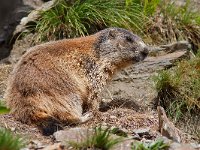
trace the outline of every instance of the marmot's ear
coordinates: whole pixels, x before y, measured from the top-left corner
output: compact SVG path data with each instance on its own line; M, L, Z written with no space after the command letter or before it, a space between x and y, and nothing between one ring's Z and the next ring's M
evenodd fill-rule
M108 39L115 39L116 35L116 30L112 29L114 30L111 29L108 34Z

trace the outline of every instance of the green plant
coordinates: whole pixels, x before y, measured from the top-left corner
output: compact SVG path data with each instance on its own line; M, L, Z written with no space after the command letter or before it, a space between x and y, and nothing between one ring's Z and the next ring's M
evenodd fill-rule
M200 108L200 91L199 93L200 85L200 58L198 53L196 57L188 61L184 60L185 61L178 62L176 67L170 70L166 70L159 73L158 75L153 78L155 85L156 88L158 92L158 98L160 102L160 105L167 109L167 113L176 121L178 120L187 113L191 114L199 114Z
M80 1L82 0L77 0L73 3L69 5L68 1L64 0L58 0L54 6L50 9L46 11L41 12L41 16L36 23L36 29L35 29L38 34L37 40L39 41L52 40L66 38L70 38L88 35L106 27L114 26L117 27L121 27L134 30L142 33L142 27L146 19L141 10L141 6L133 3L126 5L126 2L121 0L86 0Z
M159 4L160 4L161 0L154 0L148 1L150 0L144 0L144 10L143 8L144 14L149 16L154 14L157 9Z
M200 45L200 27L199 29L200 23L200 16L198 11L193 11L193 9L191 9L191 5L190 0L186 0L188 1L182 6L178 6L176 5L172 2L168 0L161 0L161 2L157 7L157 12L153 14L151 18L152 21L148 22L146 25L145 30L146 35L149 36L152 43L160 44L161 43L167 43L182 40L189 40L195 47L199 47Z
M194 11L191 10L191 2L190 0L186 0L186 3L182 6L178 6L173 3L175 2L168 2L161 7L163 14L165 17L169 17L174 20L183 25L194 24L198 24L198 22L196 22L200 16L198 12Z
M19 150L25 146L25 141L24 143L23 139L18 136L14 136L11 132L11 131L4 129L0 128L0 149L3 150Z
M131 145L132 150L165 150L169 148L169 145L163 142L163 140L159 140L157 141L156 141L152 143L149 144L140 142L134 143L132 143L132 147Z
M11 110L8 109L2 101L1 99L0 101L0 114L10 113L8 112Z
M100 127L96 127L94 130L94 133L88 137L86 141L81 141L83 142L78 143L71 141L69 142L70 146L71 146L76 149L80 149L93 148L105 150L109 150L111 148L115 145L122 141L122 140L121 136L120 138L114 138L112 135L114 134L111 134L111 130L108 128L104 129L103 130L101 126Z

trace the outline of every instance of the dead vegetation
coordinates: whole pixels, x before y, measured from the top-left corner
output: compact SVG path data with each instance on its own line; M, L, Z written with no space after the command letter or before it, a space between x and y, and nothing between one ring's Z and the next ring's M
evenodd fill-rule
M200 91L199 93L200 85L200 72L199 68L200 64L200 57L199 53L198 53L195 58L192 59L188 61L185 60L177 63L177 66L169 70L165 70L161 72L156 76L155 75L154 81L156 88L158 92L157 102L166 109L168 115L173 119L176 124L182 127L185 131L193 134L196 138L200 140L199 138L200 128L199 114L200 112Z

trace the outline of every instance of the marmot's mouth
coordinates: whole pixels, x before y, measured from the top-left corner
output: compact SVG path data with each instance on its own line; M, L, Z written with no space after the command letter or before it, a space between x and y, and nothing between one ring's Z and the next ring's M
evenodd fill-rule
M149 53L149 47L146 46L146 48L145 46L141 52L141 54L145 56L146 57Z
M149 51L148 47L146 47L143 49L143 52L142 50L140 56L142 61L143 60L147 57L148 53L149 55Z
M140 53L139 55L138 55L133 58L134 62L139 62L143 60L147 57L147 54Z

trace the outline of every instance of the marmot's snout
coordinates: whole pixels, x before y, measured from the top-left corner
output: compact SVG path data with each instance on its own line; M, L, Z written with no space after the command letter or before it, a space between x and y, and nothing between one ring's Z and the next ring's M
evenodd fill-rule
M145 56L144 57L144 58L147 57L148 53L149 55L149 49L146 45L141 52L141 55Z
M148 46L142 41L139 41L138 44L139 51L139 55L135 56L138 58L134 58L137 62L141 61L145 59L149 53L149 49L150 50Z

